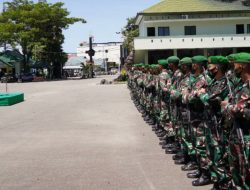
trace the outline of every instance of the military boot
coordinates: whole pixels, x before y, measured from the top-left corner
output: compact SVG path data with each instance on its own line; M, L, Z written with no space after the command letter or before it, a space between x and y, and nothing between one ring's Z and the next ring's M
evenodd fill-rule
M187 173L187 177L190 178L199 178L201 176L201 172L198 168L198 170L196 170L192 172Z
M177 160L183 158L184 157L184 153L181 151L176 154L172 156L172 158L173 160Z
M203 170L202 168L201 173L202 173L200 177L196 180L192 181L192 185L195 186L202 186L207 185L211 183L211 179L208 171L207 170Z
M192 161L189 162L180 168L184 171L190 171L198 169L198 166L196 162Z
M183 158L182 156L182 158L175 160L174 164L175 163L177 165L184 165L188 162L187 161L184 156Z
M164 129L163 131L157 134L157 137L164 137L167 133Z
M179 150L178 147L175 147L171 148L166 148L165 151L166 154L174 154L178 153Z
M159 145L163 146L167 144L168 142L165 140L162 141L161 142L160 140Z
M159 140L162 141L167 141L168 143L168 137L166 136L162 137L159 137Z

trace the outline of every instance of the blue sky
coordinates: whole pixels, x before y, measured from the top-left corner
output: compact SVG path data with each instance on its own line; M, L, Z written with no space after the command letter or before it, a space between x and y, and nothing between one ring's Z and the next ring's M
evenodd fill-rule
M67 52L75 52L77 47L81 41L88 41L89 34L94 36L94 41L98 42L121 41L121 35L115 33L121 31L121 29L126 23L126 18L135 16L139 12L160 1L158 0L61 0L65 3L65 7L71 12L71 16L81 17L87 20L86 24L79 23L75 24L68 29L65 33L65 39L64 50ZM57 0L48 0L48 2L54 3Z
M76 52L76 49L80 43L84 41L88 41L88 37L93 34L95 42L100 42L121 41L121 35L115 33L121 31L121 28L126 25L126 18L135 16L139 12L161 1L159 0L60 0L65 3L65 7L71 12L71 16L84 18L87 22L86 24L78 23L72 25L69 29L64 32L65 36L65 42L63 46L65 51L69 53ZM47 2L52 3L58 2L58 0L47 0ZM2 4L3 0L0 0L0 7L2 10ZM39 0L33 0L35 2ZM11 0L4 0L9 1Z

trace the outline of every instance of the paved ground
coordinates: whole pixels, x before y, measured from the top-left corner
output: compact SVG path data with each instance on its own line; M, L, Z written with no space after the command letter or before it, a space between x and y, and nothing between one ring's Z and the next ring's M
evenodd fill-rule
M170 190L209 189L209 187L192 188L190 180L185 177L185 172L181 172L180 166L174 165L170 155L166 155L158 144L158 140L149 127L144 122L130 100L129 92L125 85L113 85L105 86L97 85L101 78L90 80L84 80L49 82L14 84L9 85L10 91L24 91L26 102L10 107L0 107L0 190L7 190L122 190ZM4 90L4 85L0 83L0 91Z

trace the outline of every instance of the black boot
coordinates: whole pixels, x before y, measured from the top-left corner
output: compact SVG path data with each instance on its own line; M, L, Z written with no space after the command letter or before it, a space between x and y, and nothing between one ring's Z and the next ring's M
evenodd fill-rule
M195 163L197 162L191 161L189 162L185 165L180 168L184 171L190 171L198 169L198 165Z
M161 147L164 149L171 149L176 148L176 145L173 143L169 143Z
M210 176L206 173L208 172L203 172L202 170L202 175L196 180L192 181L192 185L195 186L202 186L210 184L211 182Z
M166 148L165 151L166 154L176 154L179 150L176 148Z
M187 162L184 157L182 158L181 158L177 160L176 159L174 163L177 165L183 165L187 163Z
M197 170L196 170L192 172L187 173L187 177L190 178L199 178L201 175L201 173L199 169Z
M174 160L178 160L182 158L184 158L184 156L183 152L178 152L178 153L172 156L173 161Z
M162 141L161 142L160 140L159 145L163 146L167 144L167 141L165 140Z
M157 137L164 137L166 135L166 131L164 131L158 134L157 133Z
M163 136L165 137L160 137L159 139L160 141L164 141L168 142L167 137L168 136Z

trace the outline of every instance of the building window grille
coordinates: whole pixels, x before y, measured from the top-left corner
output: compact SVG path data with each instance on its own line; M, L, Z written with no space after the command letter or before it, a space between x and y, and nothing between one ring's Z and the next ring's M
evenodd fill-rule
M169 27L158 27L158 36L169 36L170 34L170 32Z
M147 30L147 36L155 36L155 28L153 27L148 27Z
M196 26L186 26L184 27L185 33L185 35L196 35Z
M245 30L244 32L244 24L237 24L236 27L236 34L244 34Z

